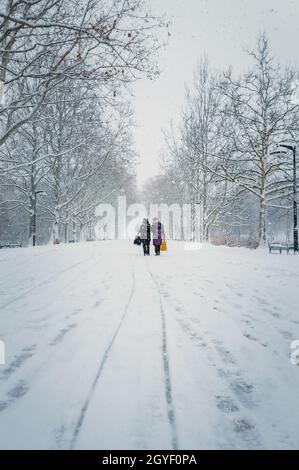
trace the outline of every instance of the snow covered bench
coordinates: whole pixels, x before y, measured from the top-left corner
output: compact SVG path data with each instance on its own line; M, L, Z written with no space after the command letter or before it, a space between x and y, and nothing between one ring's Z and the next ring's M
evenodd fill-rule
M21 242L13 241L4 240L0 240L0 249L5 248L9 248L22 247L22 243Z
M275 251L280 253L280 254L284 251L286 251L288 255L289 253L289 251L294 251L294 246L292 245L286 245L278 243L270 243L268 244L269 248L269 253L275 252Z

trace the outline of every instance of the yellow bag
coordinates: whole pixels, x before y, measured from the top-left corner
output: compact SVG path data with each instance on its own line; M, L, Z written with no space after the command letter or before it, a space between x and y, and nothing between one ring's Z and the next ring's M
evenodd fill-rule
M163 240L162 244L161 245L161 251L167 251L167 244L166 240Z

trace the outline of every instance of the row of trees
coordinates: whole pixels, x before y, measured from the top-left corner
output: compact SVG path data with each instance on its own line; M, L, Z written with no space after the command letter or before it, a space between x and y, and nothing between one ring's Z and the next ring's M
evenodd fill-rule
M178 127L171 126L165 134L167 149L163 161L163 177L150 183L151 191L159 193L160 200L168 200L191 203L195 220L197 204L201 205L203 213L203 236L205 240L219 238L220 234L228 241L240 243L242 238L246 238L246 243L255 246L267 241L269 227L281 227L289 214L293 184L292 173L292 157L287 153L277 152L277 144L290 140L295 143L299 128L299 107L293 99L297 83L298 72L290 67L284 68L276 63L272 55L267 37L263 34L259 36L255 50L247 52L253 62L251 68L237 77L232 68L223 72L211 70L207 59L202 60L194 74L194 82L191 89L187 89L183 113Z
M81 238L84 233L91 237L95 206L104 200L112 200L118 190L125 186L129 193L134 191L134 154L131 136L131 112L128 100L131 82L144 75L151 78L157 74L154 57L158 47L156 33L163 25L162 20L153 16L142 0L1 0L0 12L0 238L34 239L37 214L40 240L45 241L51 237L56 241Z

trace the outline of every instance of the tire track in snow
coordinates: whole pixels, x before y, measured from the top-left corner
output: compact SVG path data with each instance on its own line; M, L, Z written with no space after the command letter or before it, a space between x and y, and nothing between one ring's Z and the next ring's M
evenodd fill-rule
M163 306L162 296L160 288L159 283L153 274L151 270L147 261L148 270L151 277L157 288L158 293L159 297L160 310L162 326L162 357L164 373L165 389L165 393L168 411L167 412L171 433L171 442L173 450L178 450L178 436L177 432L175 411L173 402L172 391L171 379L170 374L169 357L168 350L166 321L165 314Z
M83 264L92 259L94 259L94 253L92 256L85 259L72 265L69 267L51 276L36 284L32 287L27 290L16 297L1 305L0 304L0 309L4 309L10 305L24 297L25 297L30 293L42 286L55 279L61 275Z
M200 349L210 353L214 352L219 358L226 368L217 368L217 374L220 379L226 383L234 397L228 396L216 395L217 408L224 412L234 413L238 413L232 424L234 433L238 434L239 438L250 448L262 447L261 441L257 427L251 420L246 417L247 414L245 410L252 409L258 404L255 398L255 392L253 384L244 379L237 362L229 349L225 346L221 340L216 340L213 336L212 332L205 331L206 342L203 343L204 337L200 335L198 330L200 323L196 318L184 315L183 321L181 316L182 308L176 308L174 318L177 322L182 332L188 336L192 344ZM208 360L212 367L216 367L213 359L208 356ZM179 301L176 297L176 303L179 304ZM238 405L234 404L237 399Z
M135 292L135 280L134 263L131 268L132 270L132 286L129 297L119 323L105 351L95 377L93 381L90 389L86 399L81 409L80 414L76 423L70 444L70 449L73 450L74 448L85 418L90 402L98 382L101 376L105 366L120 330L126 317L132 300Z
M14 372L19 371L19 367L20 368L32 357L36 354L36 345L27 347L25 346L22 350L20 355L17 355L7 369L3 371L2 375L0 375L0 382L9 378ZM48 338L47 346L53 347L59 345L64 338L67 333L77 326L77 324L67 324L63 323L59 331L52 341ZM11 400L5 402L0 400L0 412L5 409L9 406L15 402ZM44 367L44 363L49 360L44 358L44 361L35 368L34 373L36 376ZM14 386L12 390L13 390L17 387L19 382L27 386L27 382L22 379ZM88 270L98 262L97 259L95 262L88 266ZM47 318L53 318L53 314L45 316ZM24 361L24 356L23 352L29 355L26 356ZM73 280L66 285L72 285ZM52 357L54 353L49 351ZM21 393L19 397L20 399L23 395ZM29 386L25 389L29 391ZM8 395L10 396L10 391L8 391ZM86 261L87 260L83 260L82 263ZM81 271L80 276L83 275ZM100 254L100 251L97 253Z

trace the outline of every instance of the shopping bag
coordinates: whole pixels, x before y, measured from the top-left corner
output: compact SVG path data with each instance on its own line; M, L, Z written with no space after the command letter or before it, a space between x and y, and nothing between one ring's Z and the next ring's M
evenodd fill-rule
M167 251L167 244L166 240L163 240L161 247L161 251Z
M142 242L141 241L140 237L138 236L136 236L133 243L134 243L134 245L140 246Z

